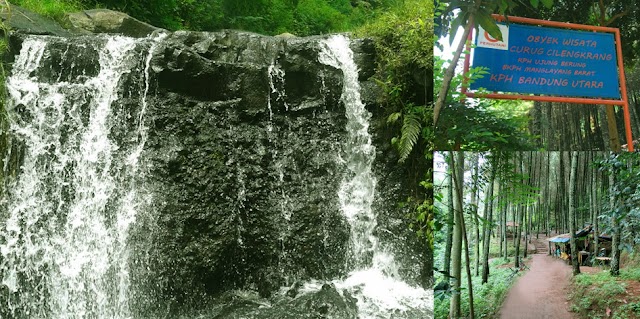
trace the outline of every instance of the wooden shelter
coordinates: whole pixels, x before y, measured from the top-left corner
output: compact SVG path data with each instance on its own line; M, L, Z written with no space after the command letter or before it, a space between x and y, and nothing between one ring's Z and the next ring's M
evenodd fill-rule
M578 259L581 264L590 261L591 257L608 257L611 251L611 236L604 234L600 234L598 237L599 241L598 252L595 251L594 235L591 223L587 225L575 233L576 241L576 247L571 247L570 243L570 233L561 234L547 239L549 243L549 254L561 258L570 262L570 257L573 250L579 252Z

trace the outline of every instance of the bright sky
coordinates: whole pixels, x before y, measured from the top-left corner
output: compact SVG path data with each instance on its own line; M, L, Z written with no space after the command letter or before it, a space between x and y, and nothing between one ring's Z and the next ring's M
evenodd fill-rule
M437 47L434 48L434 54L441 57L445 59L452 59L454 51L458 44L461 38L464 28L460 27L457 32L452 46L449 45L449 36L439 39L439 43L443 46L444 50L442 51Z
M446 176L447 178L446 169L447 169L444 156L445 152L434 152L434 183L436 187L446 185ZM479 190L480 202L478 203L479 209L478 211L479 215L484 216L483 208L484 198L484 187ZM471 167L465 167L465 173L464 178L465 184L472 184L473 178L471 174ZM485 155L480 157L479 162L480 166L484 165L486 161ZM467 192L465 201L466 203L470 202L470 193ZM446 202L446 192L444 192L445 198L444 196L442 200ZM469 152L465 152L465 155L470 154Z

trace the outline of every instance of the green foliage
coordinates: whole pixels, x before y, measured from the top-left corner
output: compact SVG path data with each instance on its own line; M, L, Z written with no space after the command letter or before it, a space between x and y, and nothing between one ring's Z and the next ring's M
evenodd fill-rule
M164 17L168 24L174 23L176 24L168 29L178 29L178 28L196 31L221 28L220 21L224 19L225 14L220 3L215 1L185 0L179 0L176 5L174 12L177 12L177 18Z
M475 24L483 27L493 38L502 40L502 35L495 20L490 15L496 13L501 15L505 15L519 5L515 0L492 0L488 1L466 0L442 0L443 5L442 16L448 16L452 15L454 11L460 11L447 27L450 31L450 41L452 41L459 27L464 27L472 17L475 19ZM538 8L541 1L546 8L551 8L553 4L553 0L530 0L529 3L534 8ZM446 23L447 19L440 20Z
M518 121L511 121L507 119L500 118L488 111L488 103L484 101L475 106L462 103L455 103L448 106L447 112L443 113L436 134L438 138L435 142L436 149L448 149L478 151L483 151L492 149L509 150L533 150L534 146L532 142L532 138L521 125Z
M582 317L597 318L606 318L606 308L614 309L616 304L620 303L619 295L626 293L626 284L618 279L611 276L609 272L604 271L594 274L581 274L574 277L573 282L573 288L570 296L572 304L571 307L572 311L579 313Z
M634 301L636 302L631 302L626 304L622 304L614 313L612 318L615 319L625 319L636 318L640 317L640 301Z
M428 194L421 203L417 204L413 211L413 215L410 217L412 221L409 227L416 232L419 237L426 239L427 245L433 252L434 246L434 234L438 232L442 227L442 223L436 223L435 214L432 195L433 195L433 184L426 181L427 177L425 175L425 181L421 182L421 186L425 189ZM411 198L409 202L412 202Z
M512 271L507 267L497 267L501 265L500 261L491 263L491 275L486 284L481 284L481 276L473 277L472 280L474 296L474 308L476 318L493 318L497 313L511 286L517 277L511 277ZM436 294L434 301L434 318L448 318L449 302L451 294L456 292L441 294ZM461 310L463 315L469 313L469 299L467 285L466 272L463 271L461 282Z
M388 123L394 123L403 117L402 127L400 133L400 137L394 137L391 144L397 147L400 157L400 162L404 162L408 157L419 140L423 131L423 127L429 118L426 108L422 107L416 107L409 103L404 109L405 115L401 112L395 112L388 116Z
M479 99L475 105L467 102L460 102L464 96L459 92L465 75L459 74L452 79L451 89L445 100L447 107L446 112L442 113L436 132L435 148L444 150L449 149L458 150L481 151L494 149L507 150L534 150L534 137L528 133L527 124L529 120L527 113L532 104L519 101L500 101L485 99ZM446 65L446 61L438 57L434 57L434 79L435 87L441 86ZM484 70L473 67L465 77L471 82L485 74Z
M136 18L156 26L172 30L174 30L182 28L185 17L180 14L189 14L193 22L205 18L200 15L196 15L196 13L202 11L195 8L193 4L198 3L198 8L208 8L212 3L212 1L200 1L200 2L185 0L140 0L136 1L122 0L82 0L85 5L89 8L93 7L106 8L124 12ZM192 9L192 12L186 12L185 9ZM210 11L209 15L217 11Z
M12 3L64 23L66 13L91 8L105 8L124 12L136 18L156 26L170 30L183 29L201 31L213 31L223 29L238 29L272 35L287 32L302 36L347 31L358 27L390 9L401 5L401 0L361 0L357 1L341 0L140 0L136 1L126 0L11 0Z
M424 152L431 152L430 138L433 134L430 123L432 111L431 96L425 92L432 89L430 74L432 69L433 53L433 23L428 17L433 15L433 1L421 0L406 3L395 10L389 12L362 28L358 33L374 38L376 44L378 64L378 71L376 77L385 94L382 101L387 111L389 124L397 126L397 135L392 141L399 151L401 163L405 161L415 148L424 150L413 156L424 156ZM418 77L422 81L415 81Z
M330 32L344 31L348 29L349 24L346 15L335 8L325 1L321 0L300 0L295 12L296 21L294 25L294 32L305 35L310 34L318 34Z
M611 192L616 199L614 208L607 207L600 219L605 227L604 231L611 234L613 230L611 227L611 217L617 218L621 231L621 243L620 248L631 251L633 248L633 244L640 242L640 157L635 153L622 152L618 154L612 153L607 157L597 162L596 165L599 169L614 175L614 184Z
M366 22L391 7L400 5L394 0L381 1L376 0L364 1L334 0L142 0L138 1L122 0L76 0L81 2L88 7L102 7L122 11L134 17L156 26L171 30L186 29L190 30L213 31L221 29L238 29L272 35L287 32L302 36L347 31Z
M376 41L379 64L386 69L385 75L393 77L380 77L381 81L399 84L400 82L393 80L401 80L410 70L411 66L427 69L432 69L433 41L433 24L430 18L433 14L433 2L426 0L416 0L391 10L374 21L366 25L356 33L373 37ZM403 94L410 94L410 92L403 92Z
M35 12L39 14L53 19L59 22L63 22L66 13L81 10L83 6L82 5L81 0L10 0L9 2Z
M629 289L629 283L637 282L640 278L640 268L635 268L630 267L621 269L619 277L614 277L607 271L600 272L595 274L581 274L575 277L573 281L574 292L571 296L571 308L583 318L614 318L618 319L635 318L640 317L640 296L634 295L635 289ZM606 312L607 308L611 309L611 315L607 317Z
M404 117L403 125L401 131L401 136L398 147L400 152L400 161L405 161L412 149L416 144L420 135L421 128L423 119L415 113L407 113Z
M499 244L496 243L491 241L489 253L490 258L494 258L501 257ZM513 244L512 246L513 240L509 240L507 246L507 256L511 256L509 258L512 263L513 261L513 256L515 256L515 247ZM498 260L500 260L504 261L505 260L501 258Z
M625 268L621 270L619 278L622 279L627 280L640 281L640 268Z
M412 222L410 226L419 236L425 238L429 247L433 250L434 234L433 187L431 173L433 131L430 124L432 116L431 94L432 86L433 24L431 19L434 7L432 0L419 0L404 2L366 25L357 32L360 36L372 37L375 41L378 67L375 77L377 82L383 90L382 102L387 119L387 128L394 136L391 141L398 151L400 164L410 165L408 180L421 180L416 196L411 196L407 201L413 213L409 216ZM370 1L369 4L383 6L377 1Z

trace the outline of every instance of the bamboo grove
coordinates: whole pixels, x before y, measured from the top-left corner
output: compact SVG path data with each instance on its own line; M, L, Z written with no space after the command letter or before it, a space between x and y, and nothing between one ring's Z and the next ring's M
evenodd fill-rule
M456 152L441 152L434 155L434 178L436 206L436 220L442 222L435 226L441 230L436 237L436 316L447 307L449 318L484 316L486 310L473 308L483 300L474 300L474 290L486 293L485 285L490 284L493 273L501 270L490 265L496 261L520 267L519 263L532 251L533 241L564 233L571 234L571 247L575 247L575 233L590 224L595 234L608 234L611 238L611 275L619 274L621 250L632 250L640 235L636 235L640 220L640 155L628 153L615 154L606 152L488 152L484 153ZM574 252L570 257L574 276L581 271ZM598 236L594 236L594 251L599 252Z

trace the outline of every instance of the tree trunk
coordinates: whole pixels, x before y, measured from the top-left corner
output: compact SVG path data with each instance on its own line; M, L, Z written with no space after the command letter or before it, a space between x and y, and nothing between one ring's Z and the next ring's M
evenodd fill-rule
M559 168L559 176L558 193L560 197L559 215L561 227L560 228L563 233L567 229L565 220L564 216L566 215L560 212L566 212L564 203L565 201L565 177L564 173L565 169L564 152L559 152L559 157L560 163Z
M491 162L491 168L490 179L487 185L486 193L485 206L485 210L486 222L484 228L483 237L484 235L483 244L483 261L482 282L483 284L488 282L489 270L489 254L491 233L492 229L493 202L493 190L496 172L499 159L495 157L497 156L494 152Z
M455 319L461 316L460 298L461 274L462 230L462 221L459 217L463 216L462 211L462 196L463 192L462 187L462 182L464 175L464 157L463 152L455 152L457 159L454 159L454 153L450 151L451 163L451 171L455 189L454 212L454 222L452 243L451 264L451 276L453 293L450 302L449 318Z
M519 258L520 254L521 230L523 225L522 221L523 209L524 205L521 203L517 205L516 211L516 215L514 219L514 223L517 223L517 226L515 227L516 231L514 235L515 249L515 266L516 268L520 267L520 263ZM516 173L519 174L523 173L522 167L523 163L522 157L522 153L518 153L517 159L515 160L516 166Z
M619 226L618 217L618 213L613 212L611 217L612 219L611 223L612 227L612 248L611 265L610 274L613 276L619 276L620 258L620 252L619 248L620 242L620 232L621 230ZM615 210L616 199L614 191L615 189L615 171L611 170L609 175L610 189L610 207L611 211Z
M438 94L436 102L434 105L434 110L433 127L436 128L440 113L445 103L451 82L455 73L456 68L470 32L474 24L473 20L473 16L471 16L466 26L465 26L462 38L454 54L453 58L444 75L443 82Z
M502 216L502 232L501 247L503 248L502 252L502 256L505 261L509 260L508 259L508 250L507 229L506 224L507 220L507 216L508 206L506 195L509 191L507 190L504 196L501 196L503 202L501 207L502 211L501 218ZM502 189L509 189L507 188L500 188ZM505 183L504 181L501 182Z
M475 156L473 160L473 184L471 201L472 200L471 204L473 216L472 217L475 234L475 244L474 248L475 256L475 263L474 268L475 276L479 275L480 247L479 224L478 216L479 190L478 192L479 184L479 153L474 153Z
M467 232L464 219L463 210L460 210L456 212L459 216L461 230L463 239L466 263L467 285L468 283L467 291L468 289L469 305L470 312L468 319L475 319L474 308L473 289L471 271L469 241L467 236ZM462 188L463 183L464 171L457 179L456 184L461 185L458 189L458 197L457 197L460 202L460 207L462 207L463 195ZM463 157L461 157L461 163L463 163ZM457 175L453 176L457 178Z
M443 271L450 276L451 276L451 258L452 242L454 230L454 207L453 188L454 188L452 175L454 174L453 169L453 157L450 153L446 161L448 161L449 173L447 177L447 182L449 186L447 196L448 208L446 226L446 238L444 262L444 267Z
M597 181L598 171L594 171L592 178L592 187L593 205L594 215L593 219L594 229L594 255L597 256L599 247L599 232L598 213L598 209L599 205L598 204Z
M573 274L574 276L580 273L580 269L578 261L578 257L579 251L577 248L575 234L577 232L575 220L576 216L577 207L576 206L576 184L578 160L578 152L574 150L571 154L571 166L569 186L569 217L570 233L571 259Z
M551 197L550 195L549 184L551 184L550 168L551 164L551 156L549 152L546 152L547 158L547 163L545 193L545 200L544 204L546 216L545 221L545 233L547 237L550 235L550 210L551 204L550 206Z

